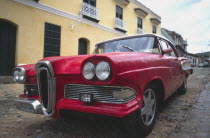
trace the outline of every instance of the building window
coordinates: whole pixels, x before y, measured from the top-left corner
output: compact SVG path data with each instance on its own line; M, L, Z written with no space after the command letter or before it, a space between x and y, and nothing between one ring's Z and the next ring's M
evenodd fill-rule
M123 19L123 9L117 5L116 6L116 17L120 19Z
M142 29L142 19L138 17L137 27Z
M96 7L96 0L84 0L82 1L92 6Z
M115 22L114 26L114 30L115 29L124 33L128 32L126 30L126 23L127 22L123 21L123 9L117 5L116 6L116 17L114 21Z
M78 55L86 55L87 54L88 44L87 40L82 38L80 38L79 41L78 51Z
M154 26L152 26L152 33L156 34L156 27Z
M61 26L56 25L48 23L45 23L45 27L44 40L44 57L59 56L60 56L60 42L61 30Z

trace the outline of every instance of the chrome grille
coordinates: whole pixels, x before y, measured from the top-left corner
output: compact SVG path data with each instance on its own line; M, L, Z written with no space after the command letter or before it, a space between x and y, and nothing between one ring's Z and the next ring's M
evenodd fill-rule
M43 113L47 116L53 116L55 112L55 80L54 71L50 62L48 61L40 61L36 64L35 68L37 76L38 83L38 87L40 99L40 102L42 107Z
M39 67L39 71L38 80L40 89L39 91L41 100L43 103L44 108L46 108L47 110L49 103L49 87L48 89L49 85L48 87L49 81L48 83L49 79L48 81L49 76L49 72L47 68L45 67L41 67L40 69Z
M67 84L65 87L65 98L74 99L79 100L79 97L81 93L84 93L93 94L93 100L96 102L113 103L120 104L128 102L132 100L136 97L135 95L125 99L117 99L113 97L113 92L116 91L120 91L128 89L130 89L129 87L125 87L111 86L106 86L94 85L90 85L72 84Z

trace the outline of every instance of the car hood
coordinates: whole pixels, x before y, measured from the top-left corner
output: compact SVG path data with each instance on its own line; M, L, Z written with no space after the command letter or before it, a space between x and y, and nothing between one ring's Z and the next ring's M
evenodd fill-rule
M42 59L41 61L46 60L50 62L53 67L56 76L57 75L72 75L81 74L82 66L83 62L87 62L89 60L95 59L102 60L104 59L109 61L111 63L111 67L115 70L115 73L119 73L140 68L141 67L145 67L149 65L145 63L151 62L150 58L151 59L153 56L158 54L139 53L129 52L120 52L118 53L108 53L92 55L85 55L61 57L51 57ZM154 62L152 63L155 64L155 60L151 60ZM119 69L120 67L120 71Z

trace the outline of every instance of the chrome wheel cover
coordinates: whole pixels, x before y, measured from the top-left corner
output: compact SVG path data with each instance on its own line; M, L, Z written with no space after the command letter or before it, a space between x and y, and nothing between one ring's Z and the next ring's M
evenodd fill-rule
M143 99L143 103L141 111L141 118L144 125L147 126L151 125L154 119L156 110L156 99L154 91L152 89L148 89L144 92Z

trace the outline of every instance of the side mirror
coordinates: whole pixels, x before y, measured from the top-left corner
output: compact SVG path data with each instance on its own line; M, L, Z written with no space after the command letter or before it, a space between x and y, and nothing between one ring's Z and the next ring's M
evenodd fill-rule
M168 49L164 49L163 52L164 54L168 54L172 52L172 48L166 48Z

